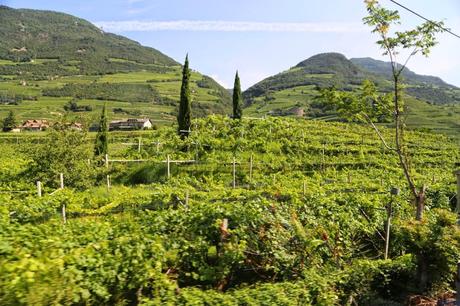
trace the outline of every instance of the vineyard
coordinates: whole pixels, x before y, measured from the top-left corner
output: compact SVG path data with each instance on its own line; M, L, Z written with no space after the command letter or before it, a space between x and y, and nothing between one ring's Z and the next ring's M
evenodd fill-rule
M395 153L385 149L373 131L361 125L274 118L259 120L245 119L239 122L216 115L193 121L191 136L181 141L175 127L166 127L153 131L110 133L109 153L104 161L92 158L94 135L77 132L65 132L68 143L59 146L59 132L0 138L0 304L5 305L283 305L401 305L415 295L437 296L453 289L457 262L460 258L460 230L456 225L456 179L452 172L460 167L460 152L457 145L444 136L407 131L408 150L412 156L410 167L416 181L427 186L427 198L423 222L414 221L415 209ZM385 260L386 222L391 217L388 256ZM57 157L45 167L39 167L50 153ZM65 148L76 144L79 149L70 156ZM384 128L382 132L390 138L393 130ZM40 197L37 193L37 180L41 183Z

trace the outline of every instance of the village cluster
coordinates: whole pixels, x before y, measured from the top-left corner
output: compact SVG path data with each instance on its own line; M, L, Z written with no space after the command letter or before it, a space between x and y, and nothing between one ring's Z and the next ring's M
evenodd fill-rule
M152 121L148 118L129 118L131 119L116 120L109 122L109 131L125 131L140 130L151 129L153 126ZM43 119L30 119L25 121L20 125L12 129L10 132L14 133L18 133L22 131L29 131L36 132L45 131L53 125L50 121ZM67 128L74 129L72 130L82 131L85 126L81 123L77 122L67 123ZM98 131L98 124L94 124L89 127L89 131Z

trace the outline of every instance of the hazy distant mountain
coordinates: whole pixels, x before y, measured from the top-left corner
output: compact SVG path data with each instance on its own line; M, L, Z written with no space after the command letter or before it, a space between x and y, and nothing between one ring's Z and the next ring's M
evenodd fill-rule
M354 58L350 59L351 62L360 67L368 71L386 77L384 78L392 79L392 72L391 63L373 59L369 57L364 58ZM406 67L403 71L402 75L405 83L409 84L430 85L445 87L450 88L455 86L448 84L438 77L433 76L421 75L417 74Z

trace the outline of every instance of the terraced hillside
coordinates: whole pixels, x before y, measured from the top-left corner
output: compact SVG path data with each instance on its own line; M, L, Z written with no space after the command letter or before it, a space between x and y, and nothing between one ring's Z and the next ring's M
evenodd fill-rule
M316 87L322 88L332 86L344 90L352 90L358 87L364 79L369 79L375 82L382 92L387 92L391 90L391 84L388 72L389 63L368 59L355 59L349 60L341 54L335 53L326 53L313 56L288 70L266 79L246 90L244 94L247 102L246 113L252 116L277 115L286 116L296 114L295 109L303 109L306 117L324 120L337 120L336 114L326 111L315 100L317 94ZM410 128L429 130L436 132L441 132L457 138L460 134L460 89L448 84L436 77L418 75L409 70L404 75L406 99L409 111L408 124Z
M55 120L65 115L76 118L81 121L92 121L104 102L108 102L111 118L138 117L151 117L158 125L170 122L175 117L180 85L181 66L175 61L155 49L142 46L136 42L120 36L105 32L86 21L66 14L46 11L16 9L0 6L0 42L0 117L4 117L8 111L13 110L19 119L38 118ZM230 103L230 94L212 79L195 71L192 75L192 88L194 100L193 111L196 116L214 113L227 113ZM64 114L64 106L74 99L86 111Z
M73 163L81 166L70 172L58 154L46 173L32 173L27 170L43 160L34 160L32 147L48 152L54 138L53 134L20 134L14 142L1 138L0 165L9 165L0 167L0 301L2 305L98 304L187 305L344 305L352 298L358 305L405 305L406 297L416 294L434 295L452 287L460 248L460 234L454 210L456 183L451 171L460 165L459 148L443 136L410 132L406 134L412 156L411 163L417 183L428 185L424 222L414 222L414 208L395 155L382 147L378 137L360 125L276 118L237 121L213 116L194 122L194 131L187 141L180 140L174 127L166 127L155 131L111 134L109 149L110 160L139 160L132 163L110 162L108 168L90 162L93 139L81 145ZM389 259L383 261L386 209L390 202L393 206ZM66 188L57 191L59 176L49 174L64 171ZM121 145L136 137L142 137L143 147ZM44 194L38 198L35 181L41 176ZM172 163L169 172L165 161L188 159L188 163ZM390 187L400 187L400 196L390 196ZM111 177L111 188L106 187L106 175ZM85 179L92 187L80 189ZM63 206L66 211L66 224L62 218ZM419 273L424 273L426 281L420 281ZM84 136L76 132L68 132L75 137ZM383 128L385 135L393 132Z

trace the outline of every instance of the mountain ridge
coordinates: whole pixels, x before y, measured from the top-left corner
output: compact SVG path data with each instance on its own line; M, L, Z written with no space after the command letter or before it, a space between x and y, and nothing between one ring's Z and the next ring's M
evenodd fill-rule
M388 74L388 63L368 58L364 60L357 59L353 62L340 53L321 53L304 60L287 70L267 78L250 87L244 92L246 113L254 117L267 115L284 116L301 116L318 120L339 120L336 113L330 110L326 110L316 99L318 93L317 88L333 87L345 91L352 91L360 87L365 78L373 81L381 92L391 92L393 87L391 75ZM457 138L460 133L458 122L460 122L460 88L448 84L438 77L419 75L407 69L402 81L410 115L407 123L413 128L428 129L447 133Z
M76 100L80 109L92 110L71 114L78 121L94 121L104 102L109 104L109 116L118 119L129 117L151 117L162 124L169 123L175 120L179 98L182 66L172 58L153 48L144 46L134 40L118 35L105 32L87 20L64 13L49 11L26 9L15 9L0 5L0 42L0 116L5 116L9 110L15 111L21 119L40 119L59 120L63 117L66 103ZM193 70L191 88L194 101L192 108L195 118L211 114L225 114L230 112L231 97L227 90L210 77Z

